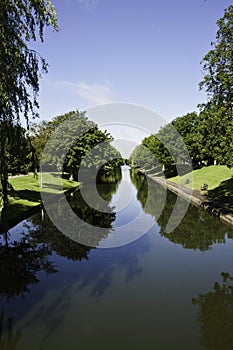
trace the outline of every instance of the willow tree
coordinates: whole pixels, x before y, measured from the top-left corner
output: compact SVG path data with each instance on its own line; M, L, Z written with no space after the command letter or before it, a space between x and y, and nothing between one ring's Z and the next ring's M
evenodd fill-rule
M37 116L38 104L39 80L42 73L46 73L48 68L46 61L34 50L29 47L31 42L39 40L43 43L44 37L44 29L51 26L55 30L57 30L57 21L55 9L49 0L1 0L0 5L0 122L2 125L0 139L0 173L3 196L4 207L8 204L7 194L8 172L8 166L5 155L5 145L7 142L7 138L11 136L8 130L9 124L20 124L20 117L23 116L28 124L29 116Z

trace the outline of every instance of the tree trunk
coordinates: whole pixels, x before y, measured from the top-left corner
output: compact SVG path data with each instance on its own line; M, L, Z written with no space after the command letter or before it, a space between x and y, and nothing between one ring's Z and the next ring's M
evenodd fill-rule
M3 208L7 208L6 207L8 203L8 188L7 190L8 184L8 177L4 171L4 174L1 174L1 181L3 197Z
M3 198L3 208L7 208L6 207L8 203L8 170L6 158L6 145L7 137L4 123L3 122L1 129L1 140L0 159L0 175L2 188Z
M207 165L210 166L210 165L214 165L214 158L210 157L209 157L207 161Z

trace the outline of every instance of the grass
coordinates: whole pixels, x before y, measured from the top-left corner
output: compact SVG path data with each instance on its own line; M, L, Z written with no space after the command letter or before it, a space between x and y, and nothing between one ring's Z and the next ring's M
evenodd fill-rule
M6 218L8 223L15 222L19 218L23 216L28 212L41 203L41 191L45 192L48 194L59 194L72 188L77 187L80 183L75 181L71 181L66 179L62 179L62 189L59 185L60 176L56 173L51 174L44 174L47 184L45 183L41 190L40 185L40 179L36 178L32 175L9 178L9 181L13 188L12 192L9 196L9 204L7 209Z
M180 177L178 176L170 178L169 177L169 181L172 181L176 183L180 183L179 182L187 187L191 187L192 185L193 189L195 189L200 190L204 183L208 184L208 189L211 190L219 186L223 181L228 180L233 177L233 169L230 169L225 166L224 166L218 165L220 166L206 166L199 169L193 171L193 183L187 184L186 181L189 176L189 174Z
M219 166L205 166L200 169L194 170L192 174L193 176L193 183L187 183L188 174L180 177L177 176L169 179L169 181L172 181L176 183L179 183L187 187L191 187L195 190L200 190L202 194L207 194L211 197L216 198L227 201L233 204L233 169L230 169L225 166L217 165ZM201 187L205 184L204 183L208 184L208 191L201 191Z

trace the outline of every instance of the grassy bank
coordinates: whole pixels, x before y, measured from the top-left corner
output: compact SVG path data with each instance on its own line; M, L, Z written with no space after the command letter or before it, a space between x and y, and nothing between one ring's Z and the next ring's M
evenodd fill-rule
M180 183L187 187L193 187L193 189L198 190L203 194L206 194L211 197L220 199L233 204L233 169L230 169L225 166L219 166L207 166L193 171L193 183L187 183L188 174L180 177L177 176L169 179L169 181L172 181L176 183ZM204 183L208 184L208 191L201 191L201 187L205 184Z
M37 205L41 204L41 191L45 192L49 194L60 194L65 191L69 190L78 186L80 183L73 181L62 179L63 191L58 185L58 181L59 179L58 174L54 173L49 175L50 179L47 179L49 183L54 182L53 186L44 186L41 190L40 185L40 179L36 178L32 175L23 176L10 178L9 181L13 188L12 192L9 196L9 204L7 209L6 218L10 227L11 222L15 222L19 218L23 217L26 213L31 211ZM0 226L2 224L0 220Z

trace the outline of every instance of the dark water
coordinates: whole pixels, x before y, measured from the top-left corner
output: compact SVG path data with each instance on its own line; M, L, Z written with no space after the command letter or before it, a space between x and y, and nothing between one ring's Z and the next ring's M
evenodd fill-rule
M170 234L166 233L165 229L177 196L168 192L164 209L152 228L147 233L130 244L108 249L99 249L83 246L63 235L53 226L45 213L42 221L40 212L17 226L6 235L1 237L0 256L1 267L0 274L0 329L0 349L11 350L116 349L170 349L205 349L218 350L233 349L233 233L230 228L198 208L191 206L181 224ZM114 178L104 179L105 184L98 184L98 192L106 202L106 213L102 214L88 207L78 191L71 200L71 208L85 221L103 228L103 237L97 237L100 246L113 238L115 228L128 223L136 216L143 212L150 221L157 216L158 198L164 197L164 189L154 183L150 183L150 192L145 177L123 168L122 177L119 172ZM128 204L116 214L113 203L121 203L121 197L126 197ZM123 179L128 179L129 199L125 190Z

